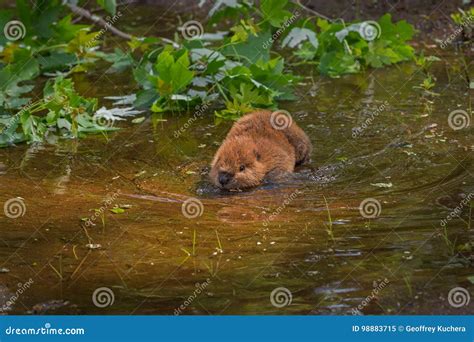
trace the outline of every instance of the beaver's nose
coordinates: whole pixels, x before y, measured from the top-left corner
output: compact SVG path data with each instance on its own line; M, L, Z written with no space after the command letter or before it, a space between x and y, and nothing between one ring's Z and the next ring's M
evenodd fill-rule
M218 179L220 184L224 186L225 185L232 179L232 174L231 174L227 172L219 172Z

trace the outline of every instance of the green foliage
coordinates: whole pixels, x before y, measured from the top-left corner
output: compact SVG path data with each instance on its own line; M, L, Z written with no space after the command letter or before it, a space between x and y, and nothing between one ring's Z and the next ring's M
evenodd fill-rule
M93 119L98 100L82 98L74 89L72 81L68 78L71 74L93 70L99 60L110 63L109 72L122 72L131 68L138 88L134 107L160 112L189 110L202 103L212 103L217 119L235 119L257 108L277 108L280 101L296 100L293 90L300 78L292 73L291 67L284 61L299 59L298 64L306 64L313 69L315 64L321 74L333 77L360 72L369 67L377 68L414 59L414 49L407 43L415 33L413 27L404 21L393 23L388 13L375 22L345 23L341 20L331 22L311 17L298 20L300 7L287 0L262 0L257 5L247 0L217 0L210 11L206 31L202 37L184 41L178 33L173 42L155 37L134 37L128 44L129 50L100 51L104 31L95 32L90 25L75 24L67 4L85 5L86 1L66 0L36 1L33 8L28 0L17 0L15 9L11 11L0 11L0 26L14 19L20 20L25 26L25 34L20 41L10 41L0 35L0 146L25 141L41 141L50 134L66 137L77 137L84 133L104 132L112 129L98 125ZM41 82L31 82L44 76L53 77L43 88L44 98L31 102L32 92L38 93ZM117 10L116 0L97 0L96 4L113 16ZM215 23L226 23L227 32L208 33ZM432 62L422 56L416 61L427 65ZM281 56L278 50L279 46L284 50Z
M21 43L16 41L8 41L3 35L0 43L3 47L0 51L0 95L0 113L11 112L12 109L17 109L29 102L29 97L23 97L33 89L33 85L22 83L34 80L37 76L53 73L71 73L85 70L87 64L91 64L98 59L92 51L93 47L100 42L95 39L98 33L90 32L90 27L72 23L72 16L68 14L64 15L65 10L59 1L42 1L32 8L25 0L17 0L16 12L1 12L0 18L4 16L7 21L13 18L20 18L24 28Z
M157 112L183 110L202 102L210 102L222 99L227 109L215 112L219 118L234 119L257 107L276 107L277 100L286 100L293 99L292 86L298 78L284 70L284 59L279 57L269 60L269 50L256 54L256 46L262 46L263 40L269 38L269 33L262 36L254 36L255 31L244 41L232 39L236 35L223 39L220 46L212 47L201 41L186 42L183 47L177 49L169 45L163 48L152 45L134 70L135 79L144 89L138 93L135 105L146 107L151 105L151 110ZM141 45L137 42L133 42L134 49L139 49Z
M413 26L404 21L392 23L390 14L385 14L376 22L369 22L355 23L347 25L341 22L329 22L319 18L317 22L317 30L314 36L308 28L302 27L294 27L283 42L283 46L292 41L299 42L299 48L293 52L296 56L306 61L313 60L319 62L318 69L322 74L332 77L338 77L344 74L360 72L365 67L377 68L414 59L414 49L406 42L413 38L414 30ZM294 47L295 43L287 45Z
M261 3L260 9L263 15L264 20L269 22L273 26L278 28L282 26L282 24L293 14L286 10L288 2L287 0L262 0Z
M450 15L452 19L457 25L464 26L468 26L472 27L474 24L474 7L470 7L470 9L466 11L462 10L463 9L458 9L458 12L454 13Z
M114 128L103 126L94 121L92 116L95 112L97 108L97 99L88 99L78 95L71 80L59 77L54 80L47 83L44 90L44 98L37 101L29 103L19 112L13 116L0 116L0 146L5 146L23 141L42 142L47 135L53 135L66 138L77 137L84 133L96 133L114 130Z
M414 58L416 65L422 68L422 70L426 73L428 72L433 62L440 61L441 59L435 56L425 56L423 50L419 55Z
M429 113L431 111L431 102L425 96L438 96L440 95L432 91L436 84L436 77L430 72L430 68L433 62L440 61L439 57L433 56L425 56L423 50L419 56L415 56L415 61L416 65L420 67L425 77L422 82L419 86L414 86L415 89L420 89L423 91L423 95L422 99L425 103L425 107Z
M98 5L99 5L112 15L115 15L116 13L116 6L117 8L116 0L97 0Z
M154 80L157 84L158 93L165 97L168 97L178 92L189 85L193 78L194 72L189 69L190 63L187 50L182 50L175 53L169 51L169 49L165 49L158 57L154 66L157 76Z
M35 78L39 75L40 66L37 60L31 57L31 52L24 50L14 52L14 57L15 63L10 63L5 65L0 70L0 112L9 109L18 109L25 105L29 100L26 98L22 98L23 95L32 91L34 86L30 84L23 84L23 83Z

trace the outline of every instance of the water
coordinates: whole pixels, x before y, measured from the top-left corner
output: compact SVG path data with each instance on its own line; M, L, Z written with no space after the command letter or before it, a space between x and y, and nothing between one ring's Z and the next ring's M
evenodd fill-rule
M26 281L32 284L4 311L8 313L165 314L352 314L357 307L363 314L473 314L473 303L455 309L448 301L449 290L461 286L472 293L473 233L469 205L462 200L474 192L472 126L454 131L448 124L448 114L456 109L470 111L469 95L463 76L445 67L459 62L456 55L445 55L433 70L438 82L433 90L441 95L422 98L420 89L413 89L424 77L415 65L408 63L334 80L320 77L308 68L302 70L308 76L296 92L301 100L282 104L310 137L315 147L311 163L298 169L294 177L283 184L270 184L247 192L224 194L213 189L206 179L206 169L231 124L214 125L211 108L177 139L173 133L183 127L194 113L149 118L141 124L122 123L120 132L43 145L24 145L0 150L0 204L20 196L25 206L24 215L14 219L0 214L0 301L6 302ZM125 95L131 93L129 73L99 75L93 77L75 76L78 89L87 96ZM94 304L93 292L105 286L114 303L103 308ZM183 214L183 203L196 197L199 217L189 218ZM375 212L361 214L362 201L373 203ZM461 216L443 222L461 204ZM116 204L126 208L122 215L109 212ZM352 134L365 123L362 134ZM86 224L83 218L91 220L94 225ZM94 208L104 213L95 215Z

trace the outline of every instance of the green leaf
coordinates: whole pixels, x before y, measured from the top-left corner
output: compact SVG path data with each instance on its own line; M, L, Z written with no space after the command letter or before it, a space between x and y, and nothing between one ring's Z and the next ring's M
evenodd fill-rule
M177 93L188 86L191 82L194 76L194 72L189 69L190 63L187 49L176 53L177 61L170 51L165 50L158 56L157 61L154 67L158 74L157 86L160 96L169 96Z
M49 72L58 70L62 70L78 63L78 58L73 54L61 52L53 51L50 55L46 56L42 56L39 60L41 71L47 71Z
M242 25L238 25L236 26L235 26L230 29L234 34L231 38L231 43L244 42L245 42L248 40L248 36L249 36L247 31Z
M171 83L172 78L171 71L171 67L172 67L174 63L174 59L171 53L171 52L164 50L158 57L156 65L155 63L155 68L158 73L159 78L165 82L170 83Z
M324 54L321 58L319 66L319 69L322 74L327 75L331 77L338 77L343 74L352 73L356 73L360 71L360 64L353 55L346 54L342 52L330 52Z
M250 66L251 76L253 80L265 86L271 93L273 98L280 100L293 100L296 98L293 94L293 86L299 78L284 70L284 60L278 57L266 62L260 60L256 63Z
M105 9L106 11L112 15L115 15L116 13L116 9L117 5L116 4L116 0L97 0L98 5Z
M281 27L283 23L289 19L292 15L289 11L285 10L285 8L288 2L287 0L262 0L260 8L263 14L264 19L269 22L272 26L277 27Z
M329 30L331 28L332 24L328 21L324 19L320 18L318 18L316 24L321 30L323 32Z
M317 50L308 42L304 42L299 48L299 49L293 52L294 55L305 61L310 61L316 58Z
M74 38L78 33L78 32L89 27L85 25L72 24L72 15L67 15L56 23L54 26L54 30L57 37L61 37L62 42L68 42Z
M147 89L137 92L137 97L133 105L135 108L140 109L150 108L151 105L158 99L159 95L156 90L157 89Z
M6 24L11 20L13 16L13 12L10 10L2 9L0 12L0 28L5 28ZM8 41L8 40L3 33L3 32L0 31L0 45L5 46Z
M224 56L228 57L232 57L246 65L250 65L256 62L260 59L268 61L270 56L269 51L269 46L265 45L270 41L271 35L270 30L265 32L261 32L258 36L250 36L246 42L236 44L232 44L229 46L227 46L221 51Z
M74 38L70 41L68 43L66 50L68 52L74 53L82 55L86 54L90 49L98 45L100 36L99 32L91 32L90 34L88 29L83 29L76 32Z
M124 209L117 206L114 207L110 209L109 209L112 213L117 214L121 214L125 212L125 210Z
M36 10L37 15L34 19L32 23L32 28L31 32L40 37L46 39L50 39L54 34L54 30L52 26L52 23L56 22L62 9L61 6L50 4L44 8Z
M0 70L0 94L4 93L0 100L0 106L2 106L15 109L24 104L28 101L24 99L19 99L22 95L31 91L33 86L19 86L20 83L34 78L39 75L39 65L36 59L29 56L31 55L24 55L16 63L10 64Z
M173 77L172 81L173 85L173 90L175 93L186 87L193 80L194 72L189 70L189 64L190 66L189 58L187 52L181 56L171 68L171 72Z
M237 100L240 103L250 104L257 105L262 105L266 106L271 104L271 99L264 91L260 90L251 84L241 83L238 89L232 85L230 89L230 94L232 98Z
M139 124L143 122L145 119L145 117L140 117L133 119L131 122L135 124Z
M29 141L37 142L41 142L46 131L46 126L39 117L34 116L27 110L21 112L20 119L24 135L28 138Z
M134 65L134 59L130 53L127 53L116 47L113 53L107 53L99 52L95 54L99 56L108 62L113 64L108 71L121 72L130 67Z
M218 119L231 120L236 120L243 115L250 112L254 110L254 108L244 103L239 103L235 98L233 102L227 101L226 104L226 109L219 111L215 111L215 115Z
M381 17L378 21L380 26L381 34L380 39L385 40L392 42L404 42L408 40L412 39L415 32L413 26L408 23L404 20L397 22L396 24L392 23L391 14L387 13Z

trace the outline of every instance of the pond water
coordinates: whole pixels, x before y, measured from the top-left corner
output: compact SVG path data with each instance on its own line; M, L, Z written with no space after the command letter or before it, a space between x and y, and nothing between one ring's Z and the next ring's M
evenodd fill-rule
M474 314L472 301L457 309L447 298L452 288L463 287L472 293L474 287L468 277L473 276L473 229L469 199L474 197L472 125L458 131L451 128L447 119L452 110L470 111L470 100L464 76L455 69L459 56L444 53L443 60L432 69L438 81L434 90L439 96L422 96L422 90L414 88L425 78L416 65L409 63L334 80L322 77L308 68L301 70L308 76L296 90L299 101L282 103L315 144L311 163L298 169L293 179L246 192L226 194L215 191L206 180L206 169L231 123L215 124L211 107L196 119L193 112L149 118L139 125L121 121L119 132L48 144L22 145L0 150L0 204L21 196L23 216L12 218L0 214L0 303L5 303L21 288L23 294L3 311L9 313L163 314L353 314L357 308L362 314ZM104 74L105 69L93 76L78 75L74 79L81 94L98 97L131 94L130 73ZM126 208L123 214L109 212L116 205ZM458 207L459 217L449 216ZM185 130L177 139L174 132ZM192 201L188 211L182 209Z

